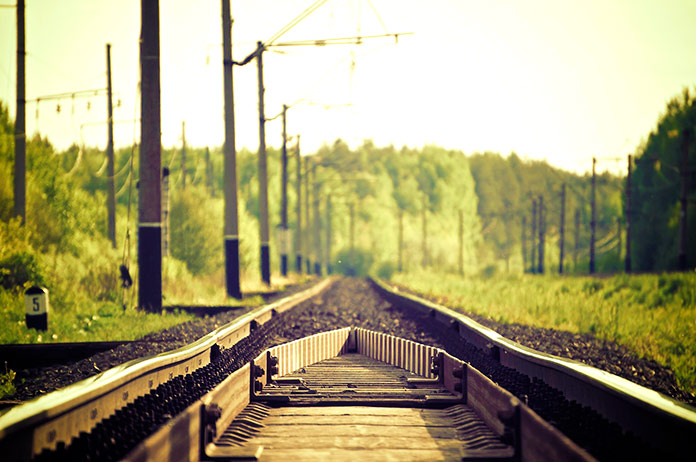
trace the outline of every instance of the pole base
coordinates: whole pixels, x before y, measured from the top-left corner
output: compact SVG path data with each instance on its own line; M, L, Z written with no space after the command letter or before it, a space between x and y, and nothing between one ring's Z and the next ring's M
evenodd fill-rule
M239 256L239 242L238 238L226 238L224 243L225 249L225 268L226 288L227 296L241 300L242 296L240 285Z
M162 258L161 235L161 226L139 226L138 231L138 263L139 267L138 276L138 307L149 312L161 313L162 308Z
M265 284L270 286L271 282L270 267L270 250L268 244L261 244L261 270L262 280Z

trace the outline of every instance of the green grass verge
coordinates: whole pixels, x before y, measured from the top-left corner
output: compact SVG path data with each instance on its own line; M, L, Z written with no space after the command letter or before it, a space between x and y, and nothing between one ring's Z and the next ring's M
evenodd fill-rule
M692 393L696 392L696 289L696 273L652 275L619 275L599 278L591 277L547 275L543 276L522 275L498 276L494 278L474 278L448 274L420 273L394 274L391 280L437 300L442 304L459 311L477 314L501 323L515 323L592 335L627 346L639 356L655 360L673 370L681 386Z

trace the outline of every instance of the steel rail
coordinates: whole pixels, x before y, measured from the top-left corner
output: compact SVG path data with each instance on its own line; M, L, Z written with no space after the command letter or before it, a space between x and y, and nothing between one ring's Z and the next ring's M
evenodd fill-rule
M514 451L500 458L471 449L466 460L538 461L542 460L591 461L595 459L517 399L471 366L439 349L401 338L360 328L344 328L313 335L267 349L250 362L231 374L213 390L177 415L170 424L160 427L156 432L136 446L123 460L133 462L153 460L162 461L263 460L264 448L253 440L253 436L264 427L257 410L247 408L255 403L267 403L277 406L305 406L412 407L419 399L410 394L380 398L377 391L370 399L369 393L346 395L340 391L340 386L330 385L324 395L320 392L283 395L281 389L284 376L327 359L351 352L418 374L419 378L407 379L413 393L422 385L420 404L426 407L439 408L464 404L477 414L494 433L508 441ZM272 460L278 460L278 451L313 460L328 454L326 447L319 448L315 455L311 446L299 455L273 444L269 448ZM428 395L435 385L449 392L446 396L439 393ZM325 372L320 379L331 383L331 373ZM348 409L340 415L349 416ZM346 373L339 369L335 373Z
M532 377L538 377L548 384L564 393L567 399L576 401L595 410L606 418L617 423L623 428L675 455L696 454L696 409L660 393L634 383L628 380L577 361L539 352L504 337L463 314L433 302L402 291L376 278L371 278L372 283L379 293L393 303L410 308L427 315L458 332L463 339L486 351L503 365Z
M176 376L189 373L210 363L211 351L231 347L245 337L259 325L263 324L279 313L284 312L325 290L334 282L336 278L328 278L320 281L311 288L248 312L226 325L221 327L189 345L150 357L130 361L94 376L10 409L0 417L0 454L7 456L6 461L28 460L45 449L54 450L59 442L68 442L81 432L89 432L97 423L137 398Z

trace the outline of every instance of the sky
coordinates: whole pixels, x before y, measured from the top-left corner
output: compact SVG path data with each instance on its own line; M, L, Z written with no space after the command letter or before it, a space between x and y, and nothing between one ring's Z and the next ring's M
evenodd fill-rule
M329 0L279 38L274 44L330 38L412 33L398 38L364 38L361 45L271 46L264 54L266 119L274 118L287 103L287 128L289 136L301 135L301 151L308 154L340 138L354 147L371 138L377 146L414 147L432 144L469 153L492 151L507 155L513 151L523 158L544 160L560 168L580 173L590 170L592 157L598 157L598 169L624 172L626 155L634 152L655 126L669 99L696 85L696 0ZM28 133L41 132L60 150L74 143L106 147L106 42L112 45L112 76L115 95L115 142L118 149L139 140L138 116L140 2L136 0L26 0L26 84ZM219 0L160 0L160 46L162 143L166 147L181 146L183 121L187 145L219 147L224 142L221 4ZM240 61L255 49L257 41L266 42L316 1L312 0L232 0L234 60ZM258 95L256 62L234 69L234 79L237 149L258 150ZM15 116L16 28L14 8L0 8L0 98ZM280 118L266 123L266 144L277 148L282 143ZM99 89L99 94L48 100L47 95Z

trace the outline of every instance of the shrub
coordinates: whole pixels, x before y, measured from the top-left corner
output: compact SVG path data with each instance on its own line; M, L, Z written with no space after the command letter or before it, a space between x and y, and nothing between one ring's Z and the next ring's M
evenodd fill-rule
M10 290L24 287L28 284L36 284L43 285L45 282L36 255L28 251L21 251L9 255L0 261L0 285L6 289Z
M368 275L373 263L373 257L372 253L366 250L356 249L343 249L336 255L336 271L347 276L364 277Z
M396 270L395 265L391 262L383 262L377 267L376 275L380 278L386 280L390 280L392 276Z

